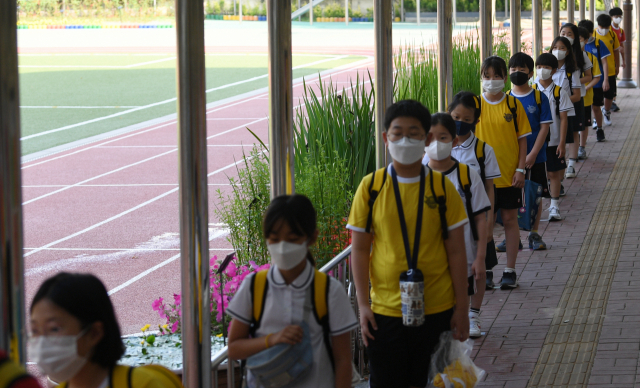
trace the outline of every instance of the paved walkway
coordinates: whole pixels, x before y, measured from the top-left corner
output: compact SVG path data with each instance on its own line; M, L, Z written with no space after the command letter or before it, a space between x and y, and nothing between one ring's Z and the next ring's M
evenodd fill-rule
M519 253L517 267L520 287L512 291L495 290L487 292L481 314L483 329L487 334L476 342L475 363L487 371L487 377L481 386L492 387L636 387L640 385L640 257L636 257L640 246L640 192L637 188L640 177L640 123L639 104L640 90L619 90L622 111L613 114L614 125L605 129L607 143L595 143L595 133L590 134L587 150L589 158L577 164L578 178L564 181L568 194L559 202L563 221L552 223L542 222L540 230L549 250L537 252L526 250ZM495 277L499 280L501 269L506 265L506 255L500 255ZM501 231L496 230L496 241L502 241ZM526 248L526 232L521 235ZM548 199L542 206L548 209Z

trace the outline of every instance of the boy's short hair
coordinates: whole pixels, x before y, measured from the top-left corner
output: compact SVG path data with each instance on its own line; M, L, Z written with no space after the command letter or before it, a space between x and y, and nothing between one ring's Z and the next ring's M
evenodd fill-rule
M474 121L478 120L481 114L481 106L478 98L474 93L467 91L462 91L454 95L453 101L449 105L447 109L450 114L458 105L462 105L466 108L470 109L474 109Z
M580 27L578 28L579 36L582 37L585 41L588 40L591 36L591 32L586 29L585 27Z
M623 14L623 13L622 9L618 7L613 7L609 12L609 14L611 17L616 16L622 16Z
M432 127L438 124L440 124L446 128L452 137L452 139L455 139L457 135L456 127L456 123L452 117L449 113L440 112L432 115L431 118L431 123Z
M418 101L412 100L401 100L388 107L385 113L385 119L384 124L385 132L388 130L393 120L399 117L409 117L417 119L421 124L425 132L428 133L431 126L431 115L428 109Z
M552 54L550 53L543 53L537 58L536 62L536 66L549 66L554 70L558 68L558 61L556 57Z
M530 71L528 72L533 72L534 68L534 61L532 57L522 52L518 52L511 57L508 65L509 69L517 67L525 67Z
M481 76L484 76L485 72L490 68L492 68L495 74L501 77L505 77L508 76L508 71L506 63L504 59L498 56L490 56L483 61L481 68Z
M605 14L601 14L596 19L598 26L606 28L609 28L611 25L611 20L612 22L611 16Z
M594 29L594 25L593 21L586 19L585 20L581 20L578 24L579 27L582 27L586 29L590 34L592 33Z

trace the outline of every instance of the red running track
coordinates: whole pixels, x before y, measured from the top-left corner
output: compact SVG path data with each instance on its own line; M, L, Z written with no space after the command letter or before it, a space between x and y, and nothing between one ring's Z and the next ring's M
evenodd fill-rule
M151 308L152 301L161 296L172 301L172 294L180 291L179 270L179 235L177 123L173 120L27 163L22 166L25 242L25 273L27 306L42 281L60 271L90 272L101 278L111 293L123 334L137 333L143 325L164 323ZM266 92L255 96L207 109L208 158L211 255L225 255L232 250L214 214L217 189L229 194L228 177L236 175L236 161L242 161L242 149L248 152L256 140L244 127L248 127L267 143L268 135L268 101ZM344 82L360 73L360 77L374 64L370 59L330 71L323 79ZM302 82L293 85L294 106L301 103ZM318 85L316 77L308 77L313 85Z

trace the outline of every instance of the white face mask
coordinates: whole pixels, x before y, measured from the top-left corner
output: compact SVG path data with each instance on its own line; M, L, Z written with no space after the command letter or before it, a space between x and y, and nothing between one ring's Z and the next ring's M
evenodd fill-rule
M598 28L597 31L599 35L604 36L607 34L608 30L609 29L602 29Z
M297 266L306 257L308 250L307 243L299 244L292 243L285 241L280 241L279 243L269 244L267 246L269 252L273 263L280 269L289 270Z
M612 19L615 24L620 25L622 23L622 19L621 17L617 17Z
M401 140L393 142L388 140L388 149L392 158L399 163L405 165L410 165L422 159L424 154L425 140L416 140L404 136Z
M83 367L87 363L87 359L78 355L77 350L77 340L87 332L85 330L76 336L40 336L30 338L28 344L28 355L38 366L43 373L56 382L62 383L68 381L76 375Z
M452 142L448 143L444 143L439 141L433 140L426 148L426 153L430 160L434 160L439 161L445 159L451 155L452 146Z
M572 46L574 42L574 38L568 37L569 36L564 36L564 38L565 38L569 41Z
M562 60L565 59L566 55L566 51L564 50L553 50L552 53L558 60Z
M580 42L581 48L584 48L585 46L585 42L583 41Z
M483 91L484 91L489 94L494 95L501 93L505 86L505 81L503 80L484 80L482 81L483 85Z
M538 74L538 75L541 80L548 80L552 75L552 70L543 68L537 70Z

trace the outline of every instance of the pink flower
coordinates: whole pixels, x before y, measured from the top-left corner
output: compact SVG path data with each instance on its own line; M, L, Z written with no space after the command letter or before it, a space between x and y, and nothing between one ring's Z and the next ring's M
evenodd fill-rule
M179 294L174 294L174 299L176 306L179 306L181 303L181 295Z
M164 310L163 299L161 296L159 299L153 301L152 306L153 310L156 311Z
M178 331L179 322L177 321L175 321L171 327L171 333L176 333L177 329Z

